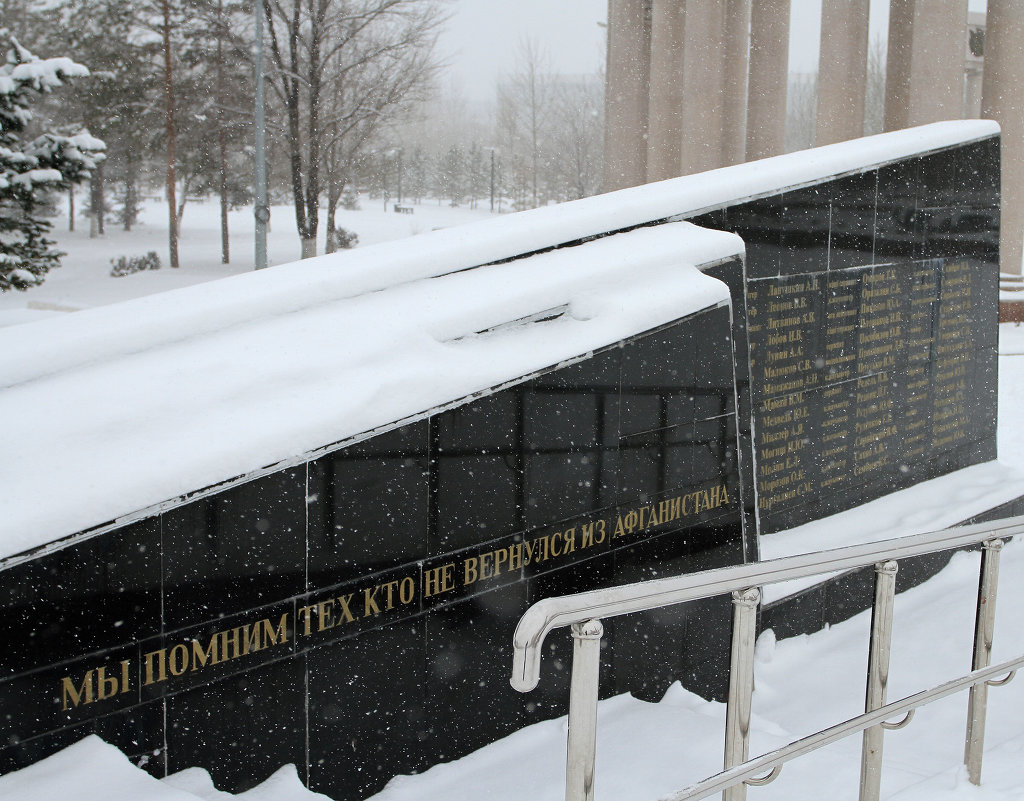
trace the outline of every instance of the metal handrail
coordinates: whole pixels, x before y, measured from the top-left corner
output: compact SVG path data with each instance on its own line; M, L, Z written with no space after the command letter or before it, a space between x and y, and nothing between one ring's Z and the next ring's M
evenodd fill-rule
M601 619L732 593L734 611L725 751L725 771L671 797L675 801L703 797L722 789L724 801L744 801L747 785L757 786L773 780L786 760L863 730L860 801L875 801L879 793L883 730L904 727L918 706L956 691L970 688L965 758L971 782L980 783L987 687L999 685L989 677L1015 670L1024 664L1024 657L989 669L1001 542L1024 532L1024 516L906 537L546 599L532 605L521 618L514 636L512 687L527 693L539 683L542 646L546 635L555 628L571 626L574 639L566 781L566 801L592 801L600 645L603 629ZM747 758L753 679L753 651L759 586L866 567L876 568L865 714L751 761ZM886 696L894 593L898 560L985 543L979 585L972 673L936 688L887 705ZM898 723L886 723L886 719L903 710L908 715ZM761 778L754 777L769 768L772 772Z
M975 545L992 538L1007 539L1024 532L1024 515L990 523L950 528L935 532L712 570L615 587L544 599L532 605L521 617L514 634L512 686L521 692L533 690L539 681L541 650L545 637L551 630L596 618L601 619L658 608L786 581L869 566L882 559L896 560Z
M662 798L658 801L697 801L742 782L751 783L750 779L792 760L877 725L885 726L885 721L901 712L908 713L931 702L983 683L990 683L995 687L994 678L1014 671L1024 666L1024 655L979 671L975 671L932 688L888 704L872 712L863 714L810 735L735 766Z

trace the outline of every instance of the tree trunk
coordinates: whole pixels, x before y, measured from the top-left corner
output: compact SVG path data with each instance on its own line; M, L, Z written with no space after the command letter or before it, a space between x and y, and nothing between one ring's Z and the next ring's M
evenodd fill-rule
M75 216L74 193L74 187L69 185L68 196L68 208L69 212L68 217L68 230L73 233L75 229Z
M105 164L101 161L97 166L95 171L97 178L97 198L96 213L98 232L99 235L105 235Z
M338 249L337 245L336 224L336 207L341 195L340 187L342 183L334 179L333 176L328 180L328 187L326 217L326 234L325 253L333 253Z
M223 67L223 0L218 0L218 21L216 62L218 139L219 149L220 210L222 263L228 265L230 261L228 219L228 204L226 140L224 124Z
M104 178L104 166L101 161L92 173L90 180L89 202L90 224L90 239L105 234L104 225L104 207L105 203Z
M318 230L318 219L320 188L320 164L322 145L319 123L321 82L321 73L322 15L325 8L322 6L313 8L310 17L310 33L308 41L308 71L309 99L308 108L306 176L305 196L306 214L306 231L301 233L303 240L303 258L316 255L316 241ZM313 248L307 255L307 242Z
M103 207L104 203L103 166L101 162L93 172L90 179L89 192L90 239L104 234Z
M169 263L172 268L179 268L178 249L178 224L176 214L176 175L175 171L176 151L174 117L174 101L172 59L170 37L170 28L171 24L169 0L162 0L163 22L164 76L165 111L167 142L167 169L166 186L169 222Z
M335 208L336 198L333 204L329 191L326 215L326 230L325 253L334 253L337 249L337 241L335 231Z
M129 173L125 180L125 191L124 208L123 227L125 232L131 232L137 212L137 193L135 183L135 177L132 173L132 168L129 166Z
M301 258L304 259L314 257L317 255L316 250L316 238L304 238L301 239Z
M301 123L300 117L299 76L301 74L299 54L299 37L302 3L295 2L293 7L292 18L288 28L288 44L290 69L285 66L276 42L269 5L265 7L271 35L272 51L279 68L290 70L282 79L284 89L288 131L287 139L289 151L292 196L296 220L297 231L302 242L302 259L307 257L307 241L310 237L307 221L307 211L304 199L300 129ZM313 251L310 255L315 255L315 237L314 235Z
M225 139L223 127L219 132L220 144L220 217L222 256L222 264L230 264L229 230L228 219L229 203L227 183L227 172Z
M130 157L126 166L124 208L124 217L123 224L125 232L130 232L138 214L138 195L137 191L138 169L136 160Z
M344 184L338 177L337 154L333 145L329 151L329 156L327 174L327 187L326 232L325 253L334 253L337 249L336 224L336 207L341 197Z

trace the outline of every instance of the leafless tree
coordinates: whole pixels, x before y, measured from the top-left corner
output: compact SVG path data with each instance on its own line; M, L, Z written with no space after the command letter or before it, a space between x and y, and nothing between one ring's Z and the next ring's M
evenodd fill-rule
M266 7L267 30L272 66L267 79L283 112L292 193L303 258L315 255L320 197L326 189L336 203L346 179L345 175L373 134L425 92L439 66L434 54L437 35L445 17L439 4L430 0L268 0Z
M528 181L533 207L541 204L540 180L545 168L545 135L549 130L554 104L554 83L551 78L546 54L533 40L527 39L521 43L515 72L498 87L498 127L507 149L519 157L529 170Z
M597 193L601 181L603 138L603 83L595 75L570 81L564 80L556 85L551 137L552 145L551 161L564 197L558 199L578 199Z
M164 87L167 151L167 169L166 186L169 215L169 263L172 268L179 267L178 240L178 218L175 199L176 169L175 98L173 72L173 54L171 44L171 5L169 0L162 0L161 6L162 18L162 39L164 59Z

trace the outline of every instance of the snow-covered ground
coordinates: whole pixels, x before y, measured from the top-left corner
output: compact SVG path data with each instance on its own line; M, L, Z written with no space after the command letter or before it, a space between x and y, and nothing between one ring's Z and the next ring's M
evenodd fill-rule
M982 788L969 785L962 765L967 695L960 694L921 709L906 730L885 733L883 797L900 801L1005 801L1024 797L1024 679L990 691ZM725 710L722 704L706 702L675 685L657 705L622 696L601 702L596 797L610 801L650 801L720 770ZM865 613L825 631L776 643L767 635L759 641L751 739L751 755L770 750L815 730L856 715L863 706L869 615ZM43 313L26 309L26 302L82 309L251 268L245 216L239 212L233 246L240 262L225 269L219 265L216 207L211 204L186 211L182 269L116 279L106 277L109 257L163 248L156 207L147 209L148 225L129 235L111 232L103 241L59 234L62 247L70 253L66 266L32 292L0 296L0 321L11 323ZM439 765L418 776L396 778L373 801L420 801L424 799L510 801L553 801L563 796L565 718L534 725L454 763ZM937 578L897 597L889 701L934 685L969 669L978 565L977 554L959 554ZM187 801L235 798L216 791L199 770L158 782L93 738L26 770L0 778L0 799L24 801ZM853 737L789 764L774 784L748 790L750 799L856 798L861 738ZM1006 469L1024 472L1024 327L1001 326L999 452ZM1013 542L1003 550L993 660L1004 660L1024 652L1024 594L1016 589L1024 575L1024 543ZM364 209L340 220L368 243L413 233L407 226L421 224L424 230L484 215L488 212L417 206L415 221L364 205ZM247 801L310 801L323 798L301 788L293 771L286 769L242 797ZM298 249L294 233L280 232L287 209L276 209L271 251L274 262L291 261ZM511 665L511 652L494 655Z
M23 292L0 293L0 326L27 322L44 316L122 301L252 270L254 265L253 216L250 208L229 212L230 250L231 264L221 264L219 203L212 198L206 201L189 200L183 217L179 247L180 267L172 270L168 265L167 212L165 204L147 200L143 205L139 222L130 233L111 220L107 222L105 236L89 239L88 220L76 219L76 230L70 233L65 211L54 219L51 237L66 254L59 269L51 271L42 285ZM384 210L383 201L363 198L358 211L338 210L336 224L359 235L359 246L397 239L492 216L485 203L477 209L455 208L429 200L414 206L412 216ZM300 244L290 206L273 206L268 243L268 261L271 266L299 260ZM111 259L142 255L151 250L158 252L162 269L120 277L110 277ZM321 223L319 252L323 252L324 227Z

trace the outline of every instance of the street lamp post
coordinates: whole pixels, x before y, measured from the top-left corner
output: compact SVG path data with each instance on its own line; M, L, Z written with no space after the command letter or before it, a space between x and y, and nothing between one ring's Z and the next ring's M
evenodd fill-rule
M403 195L402 187L403 171L403 152L402 148L397 148L397 154L398 158L397 163L397 203L401 206Z

